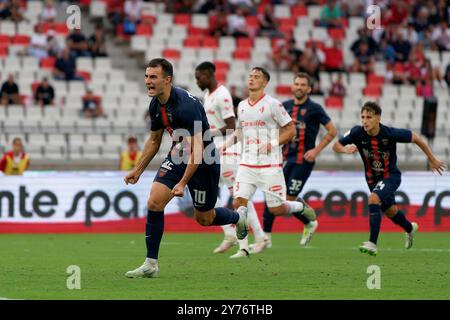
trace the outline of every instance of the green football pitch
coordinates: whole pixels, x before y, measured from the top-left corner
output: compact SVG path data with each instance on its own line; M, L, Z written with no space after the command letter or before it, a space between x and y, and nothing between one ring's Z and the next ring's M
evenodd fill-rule
M211 251L222 239L222 235L217 233L199 233L191 234L165 233L161 247L159 263L160 277L153 279L126 279L124 273L139 266L144 261L145 251L144 237L140 234L17 235L0 235L0 297L11 299L220 299L405 299L450 299L450 233L418 233L412 250L404 250L404 233L385 233L380 235L378 257L373 257L359 252L356 247L368 237L366 233L317 233L309 248L300 248L298 234L274 234L272 248L246 259L233 260L228 258L235 250L215 256ZM66 268L74 264L80 268L80 289L68 290L67 282L74 283ZM367 272L370 265L379 266L381 289L367 289L368 278L376 276Z

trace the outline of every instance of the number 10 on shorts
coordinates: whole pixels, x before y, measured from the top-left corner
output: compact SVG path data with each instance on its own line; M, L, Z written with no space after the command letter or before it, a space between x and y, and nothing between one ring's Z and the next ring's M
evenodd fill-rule
M194 202L198 204L205 204L206 200L206 191L202 191L195 189L194 190Z

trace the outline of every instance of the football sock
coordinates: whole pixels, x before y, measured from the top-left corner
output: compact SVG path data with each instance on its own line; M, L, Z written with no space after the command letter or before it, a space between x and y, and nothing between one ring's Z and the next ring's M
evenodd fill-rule
M296 201L288 201L288 200L284 202L287 213L293 214L296 213L303 214L304 207L303 203Z
M393 222L401 227L408 233L410 233L413 229L412 225L406 218L403 212L399 210L396 214L396 215L391 218L390 218Z
M268 208L266 203L264 208L263 215L263 226L264 232L269 233L273 232L272 231L274 221L276 217L276 216L270 213Z
M309 219L301 213L299 212L294 212L292 213L294 217L295 217L299 220L305 225L309 224L310 223L310 219Z
M236 237L236 233L235 228L230 224L226 224L228 225L221 225L222 229L223 229L225 238L234 238Z
M212 223L212 225L220 225L235 224L237 223L239 219L239 215L237 212L227 208L223 207L219 208L215 208L215 217Z
M264 232L259 221L256 210L252 201L249 201L247 206L248 208L248 222L253 231L255 238L256 241L263 241L264 237Z
M380 230L381 222L381 218L380 205L376 204L369 204L370 225L370 242L377 244L377 241Z
M248 236L248 234L244 239L240 240L238 240L239 245L239 249L244 249L248 252L249 251Z
M158 254L161 240L164 230L164 211L160 212L148 210L147 218L146 231L146 236L147 258L156 259L158 258Z

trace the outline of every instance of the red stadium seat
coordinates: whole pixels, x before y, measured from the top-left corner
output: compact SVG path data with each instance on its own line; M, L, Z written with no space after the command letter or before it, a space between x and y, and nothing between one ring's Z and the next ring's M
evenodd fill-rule
M37 88L40 84L40 81L36 81L31 84L31 89L34 96L34 94Z
M332 39L343 40L345 39L345 30L341 28L332 28L328 29L328 34Z
M245 37L239 37L238 39L237 37L236 44L237 48L242 49L249 49L253 48L253 41L251 38Z
M324 42L317 40L311 39L313 40L308 40L305 44L305 45L307 48L311 48L313 43L315 43L316 47L322 50L326 49L325 48L325 46Z
M216 71L226 71L226 73L229 69L229 63L225 61L213 61L213 63L214 63L216 67Z
M283 27L293 29L296 27L297 23L297 22L296 18L289 17L289 18L278 18L279 28Z
M203 28L196 27L192 26L189 26L187 30L188 35L191 36L202 36L206 34L207 33L207 29Z
M152 25L154 25L156 23L157 19L155 16L149 15L142 15L141 18L141 23Z
M67 27L66 23L54 23L53 26L54 29L57 34L64 35L68 35L69 31Z
M167 59L174 60L179 60L181 55L179 50L175 49L164 49L162 53L163 57Z
M187 47L193 48L197 48L201 47L202 39L202 37L189 37L184 40L184 46Z
M215 73L216 78L219 83L225 83L227 78L227 73L229 72L222 70L218 71L217 69Z
M7 35L4 35L0 34L0 44L8 44L8 46L11 42L11 37Z
M174 24L187 25L185 26L190 25L191 21L191 16L188 14L175 14L174 17Z
M302 4L299 4L292 7L291 8L291 14L293 17L306 16L308 15L307 8L306 6Z
M233 58L239 60L244 60L246 61L250 59L250 51L246 50L238 49L233 52Z
M13 43L16 45L29 45L30 41L30 36L28 35L15 35L13 38Z
M46 69L53 69L54 65L56 61L57 60L53 57L46 57L48 58L43 58L40 60L40 64L41 68Z
M246 20L248 27L253 28L259 28L259 22L257 17L255 16L248 16L247 15Z
M363 89L363 95L373 97L377 97L381 96L381 87L377 85L367 85L369 86L365 86L367 87Z
M8 56L8 48L9 47L5 46L0 45L0 57L4 57Z
M217 48L218 46L218 42L217 38L213 37L205 37L202 42L203 43L203 47L210 48Z
M325 106L328 108L342 108L343 106L343 99L342 97L334 96L330 96L325 99Z
M276 94L279 95L291 95L292 93L292 91L291 86L287 85L278 85L276 88Z
M76 75L81 77L85 80L83 81L89 82L91 80L91 76L90 72L81 70L77 70Z
M377 75L373 73L372 73L368 75L368 85L377 85L379 86L383 85L384 81L384 77L382 76Z
M136 34L139 35L148 35L148 36L152 35L152 28L151 26L147 24L142 23L138 25L137 24L136 30Z

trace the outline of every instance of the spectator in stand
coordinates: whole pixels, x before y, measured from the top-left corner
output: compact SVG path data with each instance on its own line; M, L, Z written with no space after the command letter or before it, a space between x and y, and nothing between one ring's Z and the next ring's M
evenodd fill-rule
M32 36L31 35L30 43L28 47L28 55L41 59L46 57L48 56L47 45L47 35L42 32L42 28L40 24L36 24L34 28L34 32Z
M47 33L47 43L46 47L48 55L55 58L59 56L62 50L58 41L56 37L56 32L53 30L48 30Z
M46 0L45 3L44 8L41 14L40 15L40 21L42 22L46 22L51 23L55 22L55 20L57 15L57 11L54 5L53 0Z
M73 29L72 31L67 38L67 44L70 50L70 54L74 57L89 56L88 45L87 39L80 29Z
M435 28L432 34L432 38L435 43L438 50L441 51L446 51L450 50L450 29L448 23L444 21L443 21Z
M412 45L414 45L418 43L419 41L419 37L417 33L414 28L414 24L412 22L408 22L405 28L402 29L403 38L407 41Z
M423 34L423 32L428 28L429 22L428 24L429 11L427 7L423 6L419 3L417 7L418 9L416 14L413 13L414 21L414 27L416 32L419 33L419 36Z
M403 63L407 62L411 49L411 44L406 40L405 39L403 34L401 30L399 29L396 34L396 39L392 44L393 47L396 53L396 61Z
M391 63L395 62L396 58L396 53L394 47L384 38L383 37L380 41L380 50L378 54L379 59L384 60L389 63Z
M436 8L431 13L429 19L429 23L435 25L441 22L450 22L450 12L449 8L450 6L446 0L438 0L436 4L430 1L429 4L434 6Z
M238 9L242 9L245 16L246 15L254 15L256 14L256 10L255 6L256 6L253 0L228 0L232 12L237 12Z
M378 45L369 32L371 32L366 28L361 28L359 29L358 30L358 39L352 43L351 47L351 51L355 54L355 53L358 49L361 42L364 42L368 44L369 48L369 54L373 55L374 54L378 51ZM387 38L387 39L389 43L390 39L387 35L386 33L388 33L390 29L389 27L390 26L386 27L382 37Z
M405 2L407 1L398 1L394 2L393 0L389 6L385 12L386 12L385 21L386 24L401 25L406 22L409 15L408 7L408 3Z
M421 82L421 70L423 66L423 57L418 54L420 51L417 50L417 46L415 46L411 51L409 57L409 59L405 66L405 71L403 74L405 75L406 79L409 84L416 85Z
M124 29L124 33L128 35L132 35L136 33L136 28L138 24L139 24L141 20L142 8L142 1L140 0L126 0L124 4L124 16L125 14L123 25Z
M59 58L56 61L54 67L53 72L55 79L60 80L64 80L68 81L75 80L83 80L83 78L76 75L76 63L75 59L71 56L68 48L66 46L61 53Z
M320 71L321 67L325 60L325 56L322 50L318 48L316 42L311 42L311 46L304 51L299 60L299 72L305 72L309 74L314 80L312 84L312 89L311 94L323 94L320 87Z
M216 14L220 12L228 12L230 11L229 4L227 0L208 0L204 1L198 1L196 5L197 10L196 11L197 13L204 14L210 14L211 12L215 12Z
M6 175L22 175L28 168L30 163L28 154L25 152L21 138L15 137L12 142L12 150L5 152L0 162L0 170Z
M365 10L366 8L364 4L361 0L342 0L340 3L340 7L342 12L344 16L348 17L357 16L362 16L365 14Z
M208 34L210 35L218 38L222 36L228 36L228 29L229 31L228 22L228 16L226 11L220 11L213 17Z
M54 98L55 96L54 89L49 82L47 77L44 77L41 82L36 89L34 99L35 99L35 103L42 107L55 104L54 103Z
M367 42L360 42L359 45L358 49L354 52L355 58L355 60L351 68L351 72L360 72L369 73L373 72L375 63L373 55L369 51L369 46Z
M106 47L106 42L105 35L103 29L101 25L97 25L94 31L94 32L90 37L88 41L88 45L90 53L92 57L105 57L107 56Z
M344 71L345 67L344 65L343 54L340 41L334 38L333 42L333 46L330 48L326 48L324 51L325 55L325 59L324 66L326 71L331 72Z
M284 35L278 31L278 24L274 16L273 11L273 7L269 4L267 4L264 8L264 12L260 14L258 14L259 28L259 34L260 36L269 37L281 37Z
M105 117L103 109L101 103L101 98L98 96L94 95L92 90L88 88L86 93L82 98L82 100L83 106L81 111L83 116L87 118L92 118Z
M346 88L343 83L342 77L342 73L339 73L336 79L337 80L334 80L330 88L329 95L332 96L341 97L345 97L346 95Z
M242 100L243 100L242 96L238 94L237 89L238 88L234 85L230 86L230 94L232 98L232 102L235 110L237 107ZM235 113L237 114L236 111Z
M243 8L242 7L238 7L235 14L232 14L228 16L228 20L229 34L230 34L235 37L249 37L250 35L250 31L248 27L244 13L245 12Z
M121 153L119 169L123 171L129 171L133 169L136 165L140 159L142 155L142 153L139 149L136 137L130 136L127 141L128 146L127 150Z
M14 75L9 73L7 81L4 82L0 90L1 103L6 107L10 105L22 105L21 100L20 102L19 87L17 84L14 80Z
M4 6L0 6L0 18L6 20L10 20L14 22L20 22L24 19L22 10L20 6L20 0L8 0L2 5Z
M108 0L107 7L107 13L108 21L113 25L114 31L115 32L116 31L116 27L123 21L123 9L124 5L123 0Z
M194 10L195 1L193 0L177 0L179 1L174 1L174 5L173 12L176 13L182 13L189 14L193 12Z
M444 87L444 80L442 77L441 71L440 70L440 66L437 66L433 67L430 58L429 60L428 58L424 60L424 62L423 66L421 70L421 74L423 79L431 79L433 85L435 81L443 87Z
M341 17L342 19L343 15L338 4L336 0L327 0L327 3L323 8L320 15L320 26L326 27L329 28L338 28L342 27L342 22Z

